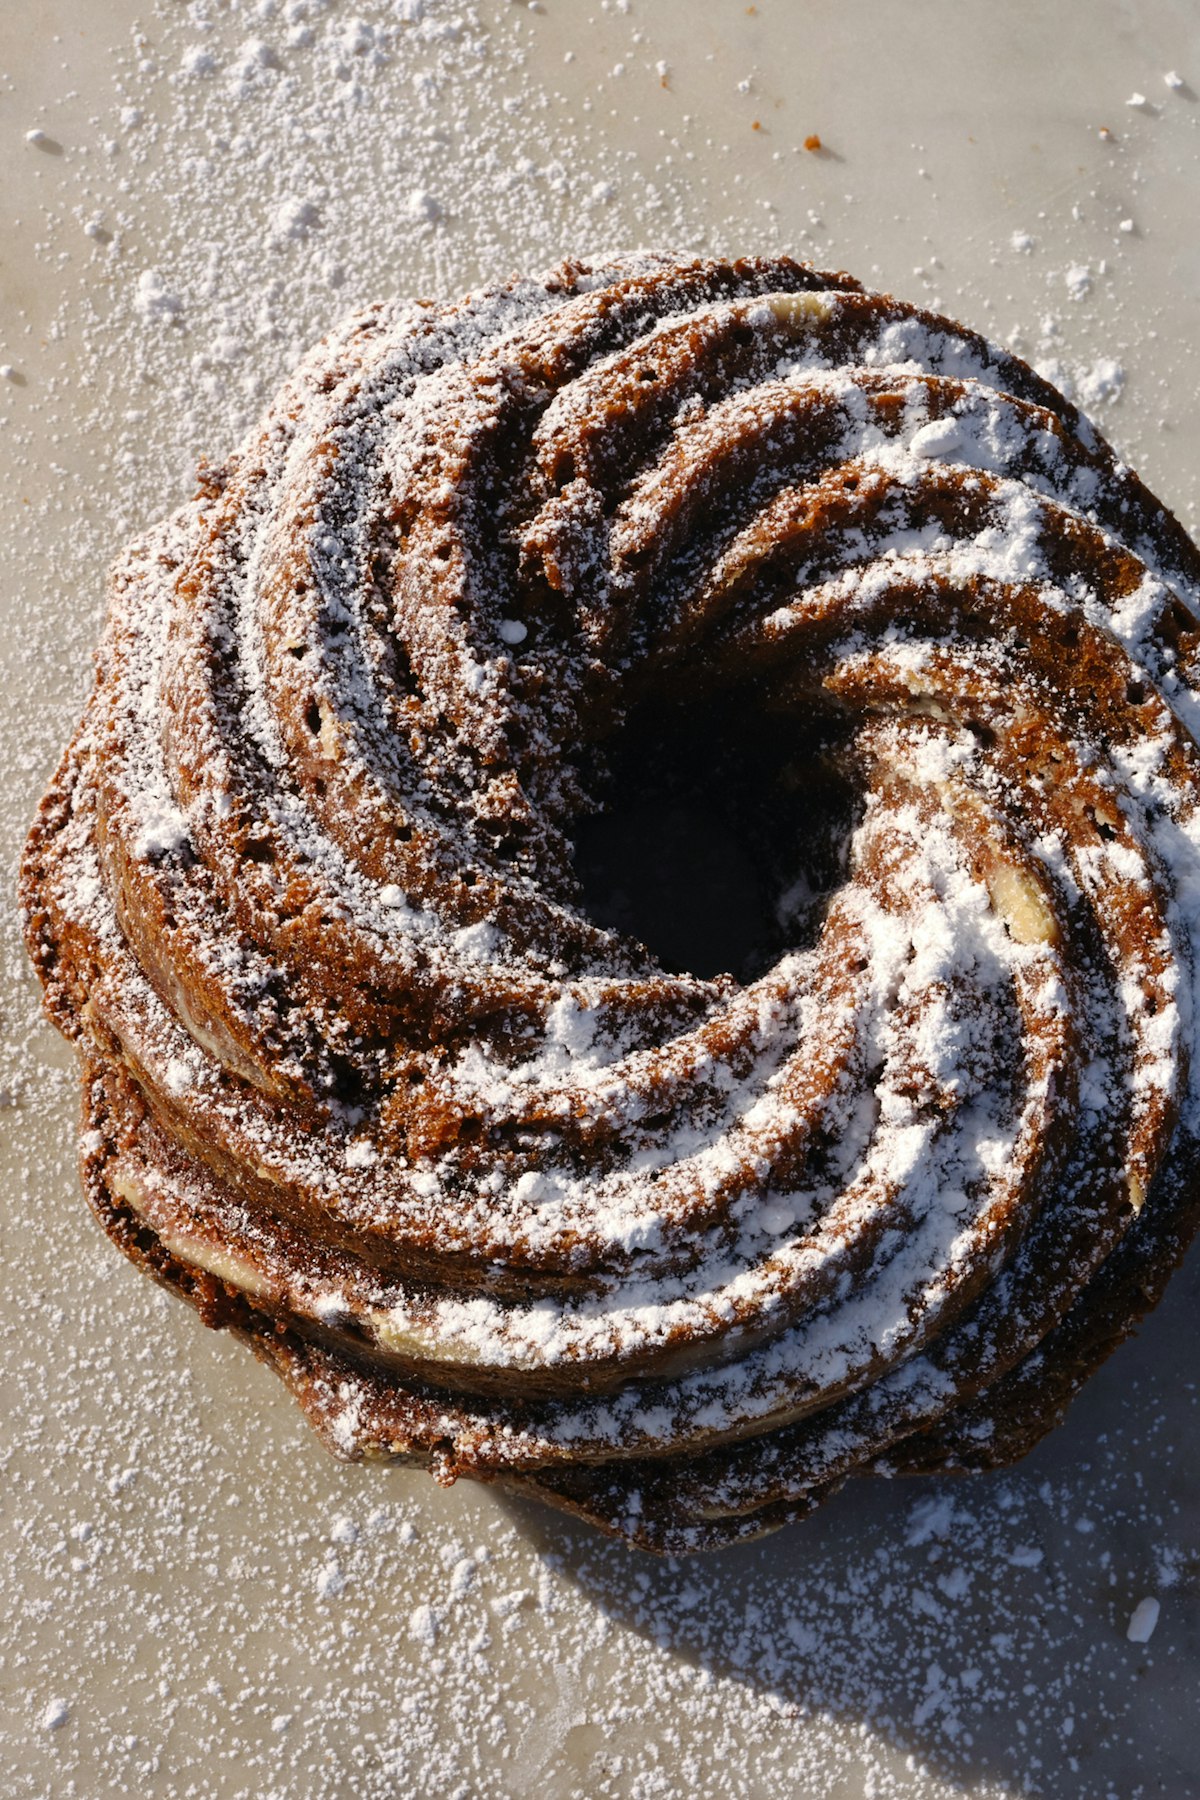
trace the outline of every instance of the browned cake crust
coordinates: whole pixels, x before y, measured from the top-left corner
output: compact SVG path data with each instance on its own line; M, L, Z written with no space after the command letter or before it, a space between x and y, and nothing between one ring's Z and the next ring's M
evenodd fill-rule
M783 258L732 263L636 256L513 282L447 308L393 303L357 316L310 354L246 445L116 565L93 698L31 832L22 881L30 945L53 1017L85 1065L84 1174L91 1204L118 1246L274 1365L332 1448L505 1482L657 1551L690 1551L757 1534L808 1512L851 1474L986 1468L1024 1454L1158 1295L1198 1224L1195 952L1200 933L1196 662L1200 556L1184 532L1064 398L1021 362L958 325ZM676 936L641 942L665 865ZM759 909L735 956L726 928Z

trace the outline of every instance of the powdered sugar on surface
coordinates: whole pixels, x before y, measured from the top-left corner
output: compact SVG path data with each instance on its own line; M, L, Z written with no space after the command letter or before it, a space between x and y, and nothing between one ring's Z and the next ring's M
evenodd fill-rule
M489 1501L463 1485L425 1505L423 1489L369 1469L329 1470L324 1457L233 1346L169 1343L170 1303L139 1287L145 1335L132 1356L101 1339L87 1384L140 1414L148 1398L164 1415L119 1432L90 1404L63 1412L84 1371L69 1359L36 1435L27 1419L6 1460L7 1501L22 1521L21 1624L2 1627L20 1698L8 1733L20 1756L53 1737L15 1793L88 1793L100 1767L113 1793L184 1795L199 1763L202 1793L245 1796L340 1792L383 1800L398 1792L517 1796L536 1788L579 1797L824 1791L820 1784L857 1780L877 1796L985 1796L1049 1792L1045 1769L1071 1778L1078 1794L1123 1794L1083 1765L1121 1755L1134 1695L1157 1769L1187 1771L1190 1684L1185 1647L1199 1567L1183 1521L1159 1484L1186 1447L1154 1401L1153 1361L1126 1373L1124 1398L1082 1470L1053 1463L985 1483L860 1488L793 1534L793 1556L770 1544L684 1565L649 1563L557 1518ZM82 1619L103 1619L103 1652L62 1682L61 1638L74 1641ZM70 1428L74 1445L53 1496L46 1493L41 1462ZM1153 1642L1129 1642L1127 1624L1149 1596L1161 1604ZM31 1310L39 1331L54 1331L53 1296ZM269 1474L288 1465L286 1500Z
M5 1440L1 1639L7 1672L0 1753L15 1795L526 1795L634 1796L846 1792L912 1796L1197 1792L1192 1663L1198 1574L1194 1492L1195 1385L1171 1366L1195 1308L1194 1264L1145 1335L1081 1402L1067 1433L1012 1476L932 1489L913 1484L856 1489L789 1537L688 1566L651 1565L553 1518L463 1488L436 1495L423 1478L329 1464L271 1382L230 1345L205 1338L101 1243L72 1192L74 1072L36 1016L19 949L8 939L0 1122L15 1144L5 1222L11 1423ZM652 9L598 8L606 79L560 103L538 77L566 47L586 55L584 24L507 7L269 3L165 8L118 52L89 126L9 110L12 154L40 158L55 186L23 241L33 266L64 295L33 343L5 319L6 433L19 454L59 466L57 478L3 498L19 609L2 823L10 857L85 683L104 568L121 541L184 496L190 459L233 444L297 353L353 305L397 289L451 295L479 279L609 241L787 243L870 276L874 251L848 190L870 186L871 167L791 158L793 136L768 115L769 59L743 82L734 142L760 145L764 162L748 178L719 152L724 121L685 128L687 45L657 40ZM1121 406L1107 427L1167 448L1133 459L1184 513L1192 493L1171 459L1169 419L1189 402L1184 378L1148 399L1138 254L1155 248L1135 134L1184 130L1185 85L1157 74L1185 50L1172 40L1094 100L1120 140L1110 163L1078 184L1079 220L1039 221L1033 206L995 226L992 273L957 265L930 212L885 277L1019 342L1086 406ZM638 157L606 119L620 82L622 106L651 112L665 82L679 89L660 149ZM1150 228L1115 249L1086 237L1105 209ZM953 176L913 145L906 181L935 195ZM179 841L178 816L147 813L147 851ZM757 53L725 45L722 87L732 94ZM1152 1642L1126 1637L1149 1598L1162 1604ZM797 204L769 159L779 151L786 179L824 180ZM1131 86L1163 98L1125 114ZM1077 299L1063 272L1088 270Z

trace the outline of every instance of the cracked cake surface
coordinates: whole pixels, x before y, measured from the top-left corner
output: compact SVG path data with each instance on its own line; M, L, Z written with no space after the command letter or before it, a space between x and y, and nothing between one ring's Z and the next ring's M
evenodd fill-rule
M715 1547L803 1516L851 1475L988 1468L1024 1454L1158 1295L1196 1227L1200 1080L1194 1049L1200 874L1199 554L1184 531L1071 404L1024 363L958 324L787 258L722 261L641 254L567 265L444 305L392 302L356 315L312 351L236 455L201 470L196 498L128 548L115 566L94 692L30 835L22 880L28 939L52 1016L81 1054L84 1189L115 1243L274 1366L333 1449L507 1483L660 1552Z

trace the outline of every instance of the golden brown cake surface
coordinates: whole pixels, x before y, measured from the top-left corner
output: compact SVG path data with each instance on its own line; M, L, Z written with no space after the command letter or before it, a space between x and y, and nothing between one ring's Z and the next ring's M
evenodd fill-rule
M77 1045L85 1071L84 1184L113 1240L275 1365L333 1448L507 1482L657 1550L703 1549L801 1517L852 1473L981 1468L1022 1455L1159 1293L1197 1225L1196 947L1200 944L1200 707L1194 694L1200 555L1179 526L1066 400L1024 364L959 325L784 258L725 262L636 255L517 281L450 306L392 303L356 316L310 354L247 443L116 564L94 695L31 833L22 883L30 946L55 1020Z

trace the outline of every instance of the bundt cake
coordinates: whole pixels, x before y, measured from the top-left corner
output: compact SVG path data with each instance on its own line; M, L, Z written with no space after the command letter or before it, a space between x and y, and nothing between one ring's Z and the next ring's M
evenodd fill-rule
M30 836L22 879L28 941L52 1015L84 1066L83 1173L90 1202L117 1246L274 1366L334 1450L505 1483L656 1551L691 1551L755 1535L808 1512L853 1474L981 1469L1022 1455L1159 1294L1200 1218L1200 1080L1193 1052L1200 911L1200 553L1071 403L1021 361L956 323L784 257L727 261L641 255L567 265L441 306L393 301L356 315L309 354L245 445L117 561L94 691Z

